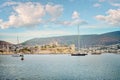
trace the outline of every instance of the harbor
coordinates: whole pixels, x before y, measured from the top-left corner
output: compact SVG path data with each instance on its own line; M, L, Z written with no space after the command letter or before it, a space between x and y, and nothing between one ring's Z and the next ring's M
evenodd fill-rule
M0 80L120 80L120 0L0 0Z

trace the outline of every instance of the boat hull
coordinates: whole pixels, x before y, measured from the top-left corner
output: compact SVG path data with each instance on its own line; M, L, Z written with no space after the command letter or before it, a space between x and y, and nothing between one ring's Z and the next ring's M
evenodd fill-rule
M22 57L24 55L22 54L12 54L12 57Z
M86 54L71 54L71 56L84 56L88 54Z

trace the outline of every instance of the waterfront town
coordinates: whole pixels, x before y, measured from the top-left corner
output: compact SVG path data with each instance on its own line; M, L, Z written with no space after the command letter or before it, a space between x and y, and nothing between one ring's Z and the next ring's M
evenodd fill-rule
M30 46L14 45L2 45L2 47L0 49L0 54L12 54L16 53L29 54L69 54L76 53L78 50L75 46L74 44L69 45L65 45L59 44L59 43L55 41L56 42L52 42L48 44L40 45ZM115 53L120 54L120 44L116 44L114 45L104 46L100 45L92 47L84 48L80 48L79 51L81 53L91 54L95 54L110 53Z
M75 45L73 44L66 46L68 45L61 45L57 43L59 42L53 42L48 44L42 45L29 46L15 45L10 46L6 45L2 45L4 46L0 49L0 54L11 54L16 53L31 54L65 54L69 53L70 54L75 52Z

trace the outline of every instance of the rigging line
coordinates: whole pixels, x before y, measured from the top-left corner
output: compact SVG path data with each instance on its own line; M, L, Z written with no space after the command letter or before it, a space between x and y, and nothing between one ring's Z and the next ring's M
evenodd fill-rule
M77 28L78 30L78 41L77 39L78 43L78 52L80 48L80 38L79 27L79 23Z

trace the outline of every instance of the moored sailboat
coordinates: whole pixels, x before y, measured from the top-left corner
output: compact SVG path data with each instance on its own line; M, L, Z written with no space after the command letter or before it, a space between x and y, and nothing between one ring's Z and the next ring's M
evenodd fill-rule
M13 55L12 53L12 57L22 57L24 55L22 53L18 53L20 52L16 50L20 47L18 46L19 47L16 46L14 53ZM19 40L17 35L17 45L19 45Z
M88 54L85 53L80 51L80 44L79 40L80 42L79 33L79 24L78 26L78 51L75 53L71 54L71 56L84 56Z

